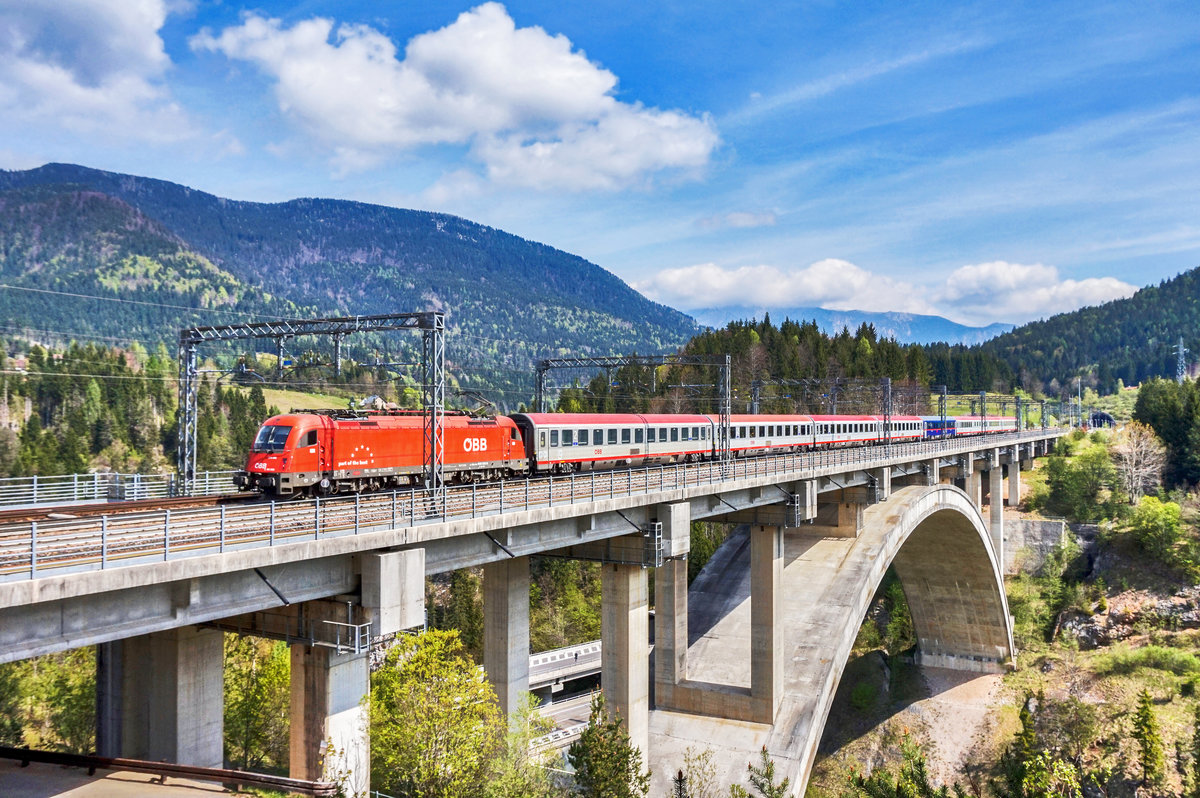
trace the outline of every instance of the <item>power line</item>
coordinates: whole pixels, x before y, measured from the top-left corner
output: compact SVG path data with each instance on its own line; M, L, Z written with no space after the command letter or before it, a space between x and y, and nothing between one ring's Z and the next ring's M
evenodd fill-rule
M263 314L257 313L216 308L198 308L190 306L184 306L114 297L106 297L70 292L6 284L0 284L0 289L46 294L134 305L185 310L200 313L222 313L236 315L255 319Z

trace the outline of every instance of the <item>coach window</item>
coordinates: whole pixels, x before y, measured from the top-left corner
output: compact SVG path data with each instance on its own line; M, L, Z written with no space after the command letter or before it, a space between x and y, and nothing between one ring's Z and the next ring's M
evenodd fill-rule
M569 446L573 445L574 441L574 430L568 429L562 431L563 439L563 446Z
M599 429L594 429L592 433L592 442L594 446L598 446L603 444L603 431Z
M628 428L623 428L621 431L621 444L629 444L631 441L631 430Z
M642 428L637 428L635 431L635 437L634 442L639 444L643 443L644 431Z
M559 447L559 430L550 430L550 446L555 447Z
M650 427L647 430L647 443L656 443L656 428Z
M701 428L701 439L703 440L707 440L707 428Z
M679 428L677 427L670 428L671 440L673 442L678 442L679 438Z
M607 440L608 444L612 445L617 443L617 429L609 429L607 432Z
M690 440L699 440L699 433L700 429L697 425L697 427L692 427L691 436Z

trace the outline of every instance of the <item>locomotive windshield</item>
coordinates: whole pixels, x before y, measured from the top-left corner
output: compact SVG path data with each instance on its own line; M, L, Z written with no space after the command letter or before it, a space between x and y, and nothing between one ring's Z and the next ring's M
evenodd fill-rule
M287 439L292 427L279 425L264 425L260 429L252 447L252 451L259 452L280 452L284 450Z

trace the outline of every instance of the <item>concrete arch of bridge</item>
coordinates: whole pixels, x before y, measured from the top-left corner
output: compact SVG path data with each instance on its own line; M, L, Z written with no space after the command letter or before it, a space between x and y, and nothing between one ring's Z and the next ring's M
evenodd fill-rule
M1015 654L999 559L979 510L962 490L949 485L897 489L889 500L866 510L862 532L854 539L816 537L801 530L786 534L781 606L784 646L784 692L772 726L657 710L652 713L650 751L656 780L679 769L686 747L713 748L726 781L741 783L748 762L764 744L784 775L790 776L796 794L803 794L827 717L860 625L889 565L894 565L910 605L922 664L983 672L1001 671ZM730 663L747 663L745 653L731 648L746 638L729 630L749 625L749 568L730 561L729 572L744 575L743 602L729 602L728 586L721 600L733 610L688 648L689 681L719 683L730 676ZM689 595L689 607L704 615L704 594ZM734 681L749 679L747 674L732 674Z

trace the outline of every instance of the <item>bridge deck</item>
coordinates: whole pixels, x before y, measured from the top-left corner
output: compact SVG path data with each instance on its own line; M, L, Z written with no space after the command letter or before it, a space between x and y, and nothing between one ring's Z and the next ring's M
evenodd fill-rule
M448 489L438 501L430 492L419 490L298 502L266 503L242 507L139 513L0 526L0 584L33 580L43 577L201 557L229 552L364 535L380 531L443 525L460 519L492 519L481 528L501 529L508 523L529 523L516 515L543 508L573 506L586 515L590 505L605 499L675 493L689 488L720 485L774 477L797 479L1006 446L1059 434L1054 431L1029 432L746 458L726 463L708 462L464 486ZM281 561L276 556L255 565ZM8 605L0 589L0 606Z

